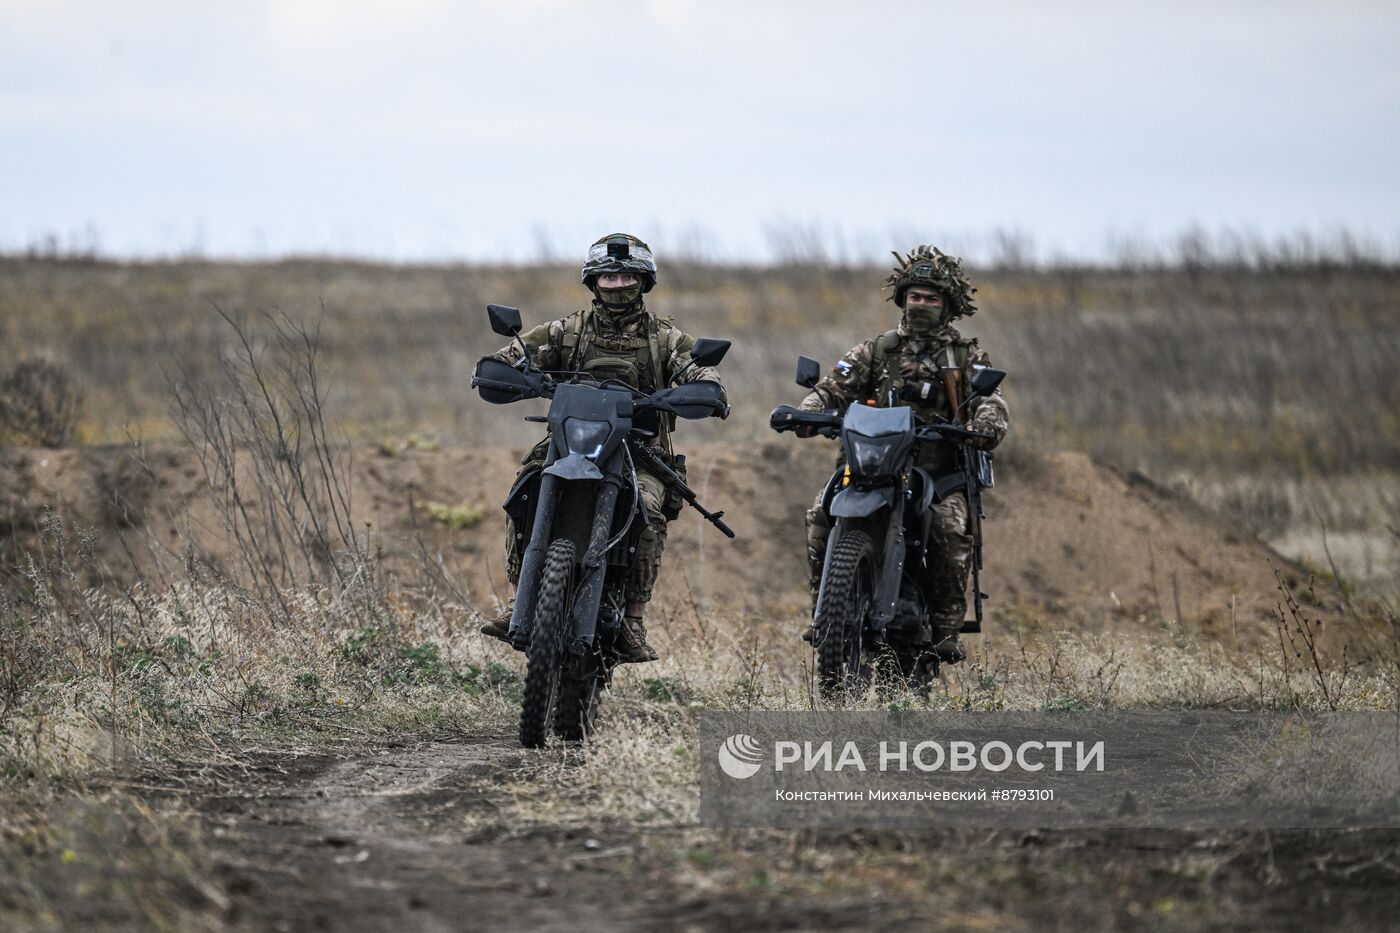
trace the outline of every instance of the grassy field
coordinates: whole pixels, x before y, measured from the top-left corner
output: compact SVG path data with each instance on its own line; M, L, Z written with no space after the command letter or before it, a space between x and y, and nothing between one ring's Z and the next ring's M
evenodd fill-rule
M1301 929L1332 921L1379 928L1395 915L1400 843L1394 833L1298 834L719 833L697 827L690 752L699 709L807 709L812 674L794 644L801 606L705 609L695 597L668 600L659 628L666 660L621 673L594 742L527 756L510 746L520 687L519 658L472 635L475 619L436 543L371 536L341 504L336 478L343 437L403 465L419 447L524 447L518 412L485 407L466 388L473 361L496 345L483 320L487 300L519 305L533 322L572 311L583 294L568 267L393 267L312 261L132 265L0 258L0 376L38 358L62 368L82 392L72 443L125 445L149 476L141 508L178 511L176 474L187 472L234 543L221 563L175 523L160 524L163 573L109 575L107 563L143 563L100 535L144 521L132 502L100 502L101 527L77 525L58 510L27 524L6 518L0 605L0 927L242 930L315 924L373 929L385 909L593 927L588 910L612 909L635 926L1048 929ZM1052 450L1082 451L1225 513L1227 522L1198 521L1199 534L1225 538L1243 526L1315 565L1315 592L1301 575L1262 641L1188 639L1166 622L1091 634L1041 622L1032 639L1009 626L935 687L930 709L1141 709L1392 710L1400 706L1400 654L1392 590L1400 512L1398 382L1400 272L1387 267L1298 265L987 272L976 277L982 310L968 327L1005 369L1014 430L1000 463L1029 485ZM894 325L877 270L797 266L775 269L669 268L653 303L692 332L736 341L724 368L736 414L689 434L697 440L766 441L766 411L800 395L790 376L798 352L831 361L858 340ZM279 400L305 438L312 492L299 494L288 456L236 361L240 345L215 306L269 334L268 310L316 330L327 425ZM167 452L194 423L233 430L195 462ZM278 366L287 349L254 344L281 401L310 373ZM1322 638L1322 618L1363 619L1372 637L1360 662L1344 637ZM464 493L421 513L448 532L477 523ZM222 494L230 479L244 480L258 520L240 520ZM922 707L918 696L868 696L862 708ZM245 473L221 475L219 449L246 451ZM0 503L24 502L23 472ZM45 464L44 452L3 461Z
M965 326L1011 375L1005 389L1013 410L1013 430L1002 457L1008 463L1027 450L1078 450L1126 470L1137 470L1237 519L1287 552L1330 572L1328 555L1349 578L1385 579L1400 560L1400 412L1400 370L1392 361L1400 336L1400 269L1361 263L1189 264L1172 267L983 272L974 276L982 311ZM72 372L84 396L74 435L82 443L112 443L174 436L168 382L179 368L210 373L233 351L232 334L214 308L252 318L274 309L318 327L330 418L351 439L398 443L410 436L448 445L516 444L517 413L480 404L466 387L475 361L500 343L485 325L484 305L491 301L521 306L527 322L545 321L577 309L586 297L572 267L384 266L302 260L257 264L186 262L138 265L0 258L0 373L27 359L47 359ZM745 441L766 437L766 413L801 396L790 375L799 352L830 363L854 343L894 326L896 315L879 291L880 269L792 265L780 268L667 267L651 304L695 334L728 337L736 343L724 369L736 412L726 423L695 425L688 437Z
M695 716L702 710L807 709L812 702L810 669L792 649L799 617L760 619L684 606L659 619L664 661L619 673L597 735L587 746L524 754L512 742L522 680L516 656L471 634L472 618L425 565L419 578L389 582L371 560L356 567L354 587L309 581L273 596L191 562L186 578L171 586L107 592L77 585L88 549L83 530L52 522L23 577L0 600L0 779L0 923L11 929L139 929L386 928L430 907L442 919L469 910L548 926L552 894L627 926L651 927L671 917L703 928L884 925L899 929L959 929L971 917L986 929L1304 929L1342 904L1353 928L1380 928L1391 909L1400 839L1392 833L980 833L945 831L862 833L723 832L696 825ZM866 696L858 709L1003 710L1225 709L1242 710L1394 710L1400 697L1400 644L1359 665L1344 653L1313 649L1320 628L1305 609L1279 616L1277 646L1241 653L1226 643L1185 643L1160 630L1105 636L1061 634L986 640L924 700L914 695ZM471 899L484 885L496 908Z
M1300 267L986 272L975 276L982 312L963 323L1013 376L1007 390L1017 403L1019 437L1117 459L1130 465L1224 470L1349 471L1392 466L1400 453L1400 422L1390 402L1400 380L1390 359L1399 331L1400 271L1362 266L1350 269ZM499 424L464 388L474 361L501 342L485 328L484 304L491 301L518 305L531 323L559 317L585 304L573 267L396 267L301 261L249 265L202 263L131 265L0 259L0 364L45 357L79 373L87 401L81 439L120 442L131 427L151 437L169 431L165 376L178 361L197 368L214 365L233 339L212 308L250 315L273 308L319 325L327 377L338 388L334 416L353 432L427 430L446 442L479 441L482 428ZM879 269L669 267L650 304L694 333L730 337L736 344L724 370L734 389L738 420L716 428L727 436L758 431L771 404L796 393L788 378L797 352L830 361L857 341L894 326L898 315L878 290Z
M1393 833L942 832L816 833L707 831L696 821L695 716L701 710L807 709L812 673L791 650L798 617L762 620L688 607L661 619L663 662L620 672L595 739L585 747L524 754L512 742L521 684L519 663L511 653L470 634L471 617L429 578L398 582L396 598L369 564L361 587L305 585L274 600L194 565L178 586L111 593L74 586L85 549L81 530L53 525L24 585L4 594L0 660L0 923L11 929L143 929L384 928L468 910L508 922L549 924L560 909L580 924L650 928L670 918L696 926L960 929L972 918L985 929L1304 929L1341 909L1351 928L1381 928L1391 911L1400 839ZM1311 647L1320 630L1305 613L1280 615L1277 647L1244 654L1222 644L1182 644L1168 633L988 640L924 700L913 695L867 696L858 709L1003 710L1215 709L1394 710L1400 697L1400 645L1363 665Z

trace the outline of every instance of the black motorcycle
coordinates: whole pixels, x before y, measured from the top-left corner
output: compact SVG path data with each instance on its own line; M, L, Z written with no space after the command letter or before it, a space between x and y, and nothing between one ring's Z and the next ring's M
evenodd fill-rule
M719 384L707 380L675 385L647 394L617 380L597 382L584 372L538 370L522 340L525 358L517 367L488 356L478 362L472 384L486 402L503 404L540 397L551 399L547 416L525 419L549 424L549 447L543 468L521 476L503 505L523 539L524 551L509 635L512 645L528 654L519 737L525 747L543 747L550 731L567 740L581 740L593 726L600 694L618 661L624 610L624 586L647 515L636 478L641 463L729 537L735 536L718 513L705 511L686 484L645 441L656 436L660 417L672 416L690 419L729 415ZM518 340L522 321L518 309L487 305L492 331ZM691 367L714 366L726 355L730 341L701 338L691 352Z
M924 693L938 673L928 595L917 569L925 566L934 504L961 490L967 497L974 544L972 567L975 618L963 624L962 632L981 632L983 594L980 589L982 488L992 486L991 454L966 445L969 439L984 436L949 422L923 423L908 406L875 407L853 403L845 413L802 411L784 404L772 412L769 425L779 433L805 426L826 437L840 437L846 464L827 483L822 506L832 524L812 630L821 693L830 700L862 691L876 673ZM917 465L920 445L941 440L955 444L956 468L936 477ZM980 366L973 376L967 400L992 394L1006 375L1000 370ZM801 356L797 372L797 384L810 389L821 375L817 361Z

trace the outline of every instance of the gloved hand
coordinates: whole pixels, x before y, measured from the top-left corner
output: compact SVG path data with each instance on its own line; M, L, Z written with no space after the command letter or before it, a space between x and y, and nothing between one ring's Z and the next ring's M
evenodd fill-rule
M799 425L794 430L795 435L802 438L810 438L816 436L817 430L816 426L810 425Z
M973 448L981 450L989 450L996 446L996 441L990 436L984 437L970 437L965 439L966 444ZM991 432L974 420L966 425L967 430L984 434L990 435Z
M928 382L913 382L904 384L900 390L899 397L901 401L919 404L928 404L930 398L936 397L933 393L943 391Z

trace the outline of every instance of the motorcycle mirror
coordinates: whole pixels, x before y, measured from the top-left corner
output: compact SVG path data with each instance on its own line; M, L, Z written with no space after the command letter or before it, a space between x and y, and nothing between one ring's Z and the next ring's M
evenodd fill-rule
M971 391L973 395L982 396L989 396L995 391L1007 375L1005 371L989 367L977 367L971 381Z
M493 304L487 304L487 310L491 328L496 334L508 337L513 337L518 335L522 329L522 321L520 311L515 308Z
M816 360L803 356L799 356L796 373L796 383L800 386L810 389L819 381L821 374L821 366Z
M726 355L731 345L731 341L720 339L702 337L696 340L690 354L692 364L701 367L708 367L718 365Z

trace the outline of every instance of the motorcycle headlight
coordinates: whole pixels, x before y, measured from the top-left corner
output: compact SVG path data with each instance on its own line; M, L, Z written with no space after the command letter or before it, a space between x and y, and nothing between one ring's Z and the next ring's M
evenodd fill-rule
M603 447L609 438L610 428L609 423L570 418L565 423L566 445L570 453L578 453L591 460L596 459L602 452Z
M894 465L891 461L897 451L899 437L894 435L879 437L872 437L851 433L846 436L848 455L853 474L858 477L877 478L889 476L893 473Z

